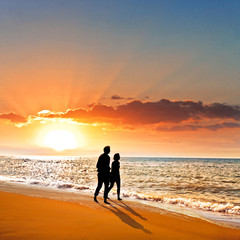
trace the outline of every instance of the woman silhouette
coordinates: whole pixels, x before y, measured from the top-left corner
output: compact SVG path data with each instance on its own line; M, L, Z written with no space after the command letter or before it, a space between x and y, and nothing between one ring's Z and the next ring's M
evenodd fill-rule
M120 197L120 171L119 173L120 164L119 159L120 161L120 157L119 153L116 153L113 158L115 160L112 163L112 165L110 177L110 186L108 190L109 193L112 188L115 182L116 182L117 186L117 190L118 200L123 200Z

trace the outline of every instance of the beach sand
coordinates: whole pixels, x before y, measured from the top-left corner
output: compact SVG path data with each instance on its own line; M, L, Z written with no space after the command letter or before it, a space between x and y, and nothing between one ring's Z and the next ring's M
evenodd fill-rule
M130 240L139 239L155 239L172 240L176 239L193 240L222 239L229 240L240 239L240 230L223 227L200 219L172 213L167 211L137 203L128 201L121 201L111 200L111 205L107 205L103 204L103 200L99 197L99 204L95 203L92 198L85 196L79 197L79 195L68 193L66 194L62 192L50 194L45 191L21 189L23 194L8 192L4 192L4 188L0 188L2 190L0 193L0 240L11 239L42 239L40 240L49 239L64 239L68 240L77 239L132 239ZM40 197L26 196L27 191L38 193ZM61 201L55 199L65 199L65 201Z

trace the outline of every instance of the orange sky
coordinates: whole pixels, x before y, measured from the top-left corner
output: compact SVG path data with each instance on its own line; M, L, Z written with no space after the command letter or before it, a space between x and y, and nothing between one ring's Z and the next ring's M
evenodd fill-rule
M129 102L113 107L105 105L94 105L86 109L82 108L60 112L43 111L36 114L23 117L15 114L9 114L1 115L1 154L42 155L97 155L104 145L110 145L115 152L120 152L126 156L139 156L202 157L238 157L239 138L238 138L239 126L234 108L224 105L205 105L201 103L195 103L191 101L175 101L163 100L156 102L143 102L139 100L132 100ZM57 151L50 145L45 144L48 133L61 130L70 132L74 137L76 141L76 146L72 149L68 149L61 151ZM57 138L50 141L59 141ZM60 136L63 140L66 136ZM138 107L134 104L140 104ZM195 107L189 107L189 104ZM199 106L203 107L199 110ZM194 109L198 109L196 113ZM231 109L232 113L228 113ZM211 114L215 112L214 116Z

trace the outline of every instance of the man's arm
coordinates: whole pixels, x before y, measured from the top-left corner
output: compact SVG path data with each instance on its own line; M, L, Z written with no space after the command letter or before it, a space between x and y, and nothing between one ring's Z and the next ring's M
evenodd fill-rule
M111 167L110 169L110 157L108 155L108 169L110 172Z
M97 169L101 168L102 163L101 165L102 159L102 154L98 159L98 161L96 165L96 168L99 168Z

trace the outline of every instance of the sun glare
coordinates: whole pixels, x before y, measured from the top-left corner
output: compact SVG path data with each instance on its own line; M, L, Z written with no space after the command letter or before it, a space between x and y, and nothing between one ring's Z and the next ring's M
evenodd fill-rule
M78 147L76 139L74 135L74 134L69 131L65 130L53 130L55 131L50 131L46 136L44 141L45 145L56 150L57 151L62 151L68 149L73 149Z

